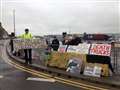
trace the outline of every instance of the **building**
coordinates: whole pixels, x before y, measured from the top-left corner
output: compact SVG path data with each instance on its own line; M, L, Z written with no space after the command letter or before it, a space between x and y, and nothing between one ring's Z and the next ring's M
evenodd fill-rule
M0 39L7 38L8 37L8 33L7 32L2 26L1 21L0 23Z

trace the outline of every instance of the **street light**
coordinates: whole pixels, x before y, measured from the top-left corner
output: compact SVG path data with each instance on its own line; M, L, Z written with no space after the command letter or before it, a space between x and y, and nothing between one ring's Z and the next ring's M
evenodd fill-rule
M14 31L14 35L16 35L15 32L16 34L16 30L15 23L16 23L15 20L15 8L13 11L13 23Z

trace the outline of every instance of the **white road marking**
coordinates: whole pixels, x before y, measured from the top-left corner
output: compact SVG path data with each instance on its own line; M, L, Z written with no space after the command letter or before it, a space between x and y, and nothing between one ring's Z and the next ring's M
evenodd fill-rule
M55 81L56 80L51 78L51 79L38 78L36 78L28 77L26 80L39 81L47 82L51 82L54 83Z
M4 77L0 75L0 78L2 78Z

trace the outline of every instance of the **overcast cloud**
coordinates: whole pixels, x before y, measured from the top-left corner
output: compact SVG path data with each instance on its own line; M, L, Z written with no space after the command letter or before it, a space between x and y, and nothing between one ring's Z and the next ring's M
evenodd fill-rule
M29 28L31 32L35 35L54 34L60 34L64 31L65 31L69 33L81 33L85 32L90 33L120 33L120 27L119 22L120 18L119 0L1 0L0 3L0 22L1 20L4 27L9 33L13 31L13 9L15 9L16 13L16 33L19 34L23 33L25 28Z

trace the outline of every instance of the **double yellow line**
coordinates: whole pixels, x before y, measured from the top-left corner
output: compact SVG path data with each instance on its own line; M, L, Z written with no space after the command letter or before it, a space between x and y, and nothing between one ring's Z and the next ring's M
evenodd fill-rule
M55 79L55 81L69 85L80 88L87 90L109 90L107 89L106 89L98 87L85 84L71 80L61 78L56 76L57 77L54 77L51 75L38 71L28 68L22 65L16 63L16 62L10 60L6 60L4 61L10 65L14 66L16 68L29 73L33 75L37 75L36 76L48 79Z

